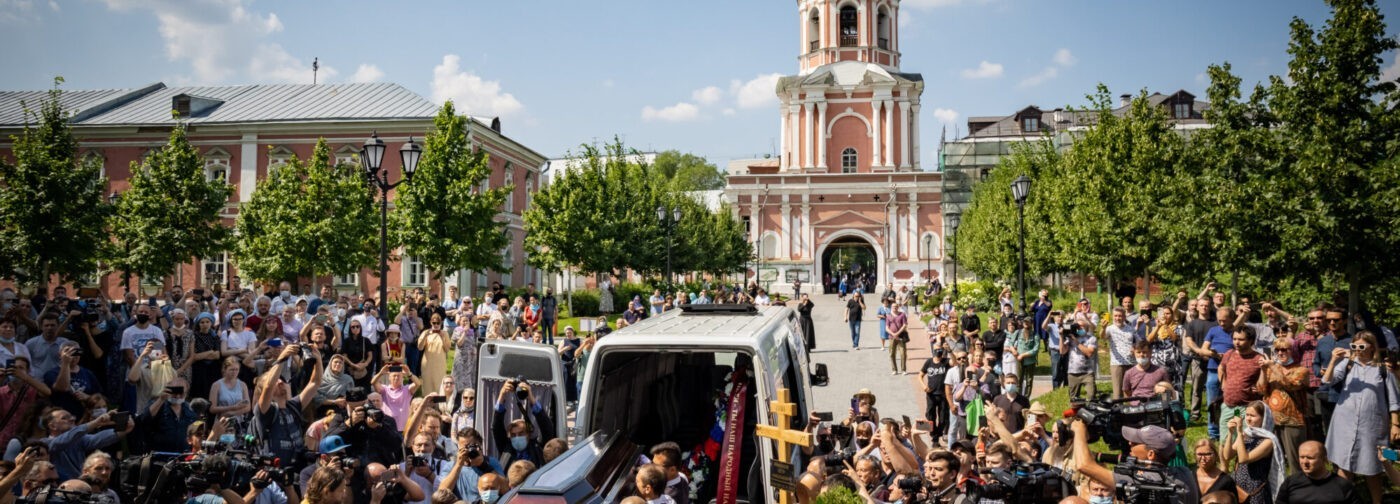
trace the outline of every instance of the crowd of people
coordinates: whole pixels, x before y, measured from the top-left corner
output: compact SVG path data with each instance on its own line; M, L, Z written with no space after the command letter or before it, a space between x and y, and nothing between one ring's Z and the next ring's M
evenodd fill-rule
M23 297L10 288L0 291L0 445L5 453L0 470L0 502L133 502L151 495L149 502L248 503L490 503L568 447L547 419L530 416L513 420L497 415L485 433L476 426L477 346L489 338L555 343L570 372L569 402L578 400L575 372L585 366L594 338L611 330L605 318L586 336L568 327L556 340L557 300L549 289L537 293L531 286L513 300L498 283L481 299L458 295L454 287L443 300L420 289L406 293L394 314L383 314L380 303L359 293L337 293L329 287L296 295L285 281L277 291L172 289L159 299L140 299L133 293L113 302L93 288L71 293L63 286ZM535 409L539 404L526 383L510 383L488 407L500 412L518 390ZM156 483L163 470L179 483Z
M930 356L917 370L926 401L923 418L911 425L879 416L869 389L856 393L848 417L831 431L837 440L828 457L814 461L805 489L811 497L836 487L847 487L873 502L1001 502L1004 498L987 495L998 468L1021 474L1060 473L1077 494L1064 502L1135 502L1124 495L1130 477L1110 469L1104 454L1091 453L1090 444L1101 436L1076 411L1054 412L1026 397L1033 385L1038 353L1048 353L1051 388L1068 388L1072 401L1127 404L1174 403L1178 420L1123 428L1117 433L1123 454L1112 462L1146 468L1173 480L1172 503L1380 502L1387 484L1400 486L1393 443L1400 443L1400 347L1391 328L1377 324L1368 313L1349 313L1340 303L1320 302L1291 313L1278 303L1241 297L1231 303L1213 282L1195 296L1180 290L1155 303L1126 292L1110 310L1097 313L1086 298L1062 310L1042 290L1036 301L1017 314L1008 289L1001 294L997 311L983 317L971 306L954 306L946 296L930 310L926 333ZM892 360L904 349L898 338L885 339L902 325L899 293L887 292L879 298L880 337ZM845 302L854 347L859 347L860 321L867 308L859 288ZM1188 445L1184 426L1206 424L1207 436ZM1105 381L1110 391L1100 395L1097 385ZM1107 367L1100 369L1100 356L1106 354Z

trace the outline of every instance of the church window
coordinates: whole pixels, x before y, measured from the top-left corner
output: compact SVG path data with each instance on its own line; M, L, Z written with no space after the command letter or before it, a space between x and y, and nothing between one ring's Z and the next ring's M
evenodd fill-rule
M858 13L856 7L847 5L840 9L840 45L843 47L853 47L858 45L859 36L858 21Z
M857 169L858 157L857 151L851 147L847 147L842 152L841 157L842 173L856 173Z
M879 48L883 50L891 50L890 39L890 18L888 9L882 6L877 17L877 43Z
M810 18L808 22L808 40L809 52L813 52L817 51L820 45L820 15L818 9L812 9L810 13Z

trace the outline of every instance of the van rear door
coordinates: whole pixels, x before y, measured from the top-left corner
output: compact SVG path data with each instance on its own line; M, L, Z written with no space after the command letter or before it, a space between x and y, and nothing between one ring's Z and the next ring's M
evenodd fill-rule
M528 382L542 408L541 413L530 420L515 397L507 398L504 419L506 423L522 418L544 425L535 425L533 436L566 437L565 427L567 415L562 363L555 347L540 344L502 340L487 340L479 349L477 394L476 427L485 440L484 450L492 456L500 457L491 432L494 412L503 386L508 381L522 378ZM542 444L549 437L543 437L538 440Z

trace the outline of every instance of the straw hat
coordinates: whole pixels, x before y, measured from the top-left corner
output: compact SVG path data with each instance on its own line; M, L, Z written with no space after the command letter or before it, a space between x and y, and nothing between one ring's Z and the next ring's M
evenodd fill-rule
M872 406L874 406L876 402L876 396L867 388L861 388L853 397L858 400L866 399L868 403Z

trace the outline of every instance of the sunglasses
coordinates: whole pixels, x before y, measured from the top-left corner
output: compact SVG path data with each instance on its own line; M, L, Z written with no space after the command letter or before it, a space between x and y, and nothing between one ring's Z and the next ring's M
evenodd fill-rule
M1353 350L1359 351L1368 349L1370 345L1360 344L1354 344L1349 347Z
M1213 453L1209 452L1203 452L1199 453L1194 454L1198 458L1212 457L1216 456Z
M1324 320L1324 317L1313 317L1309 316L1311 317L1307 317L1308 320Z
M1340 318L1327 318L1326 320L1331 323L1339 323L1343 322L1344 319Z

